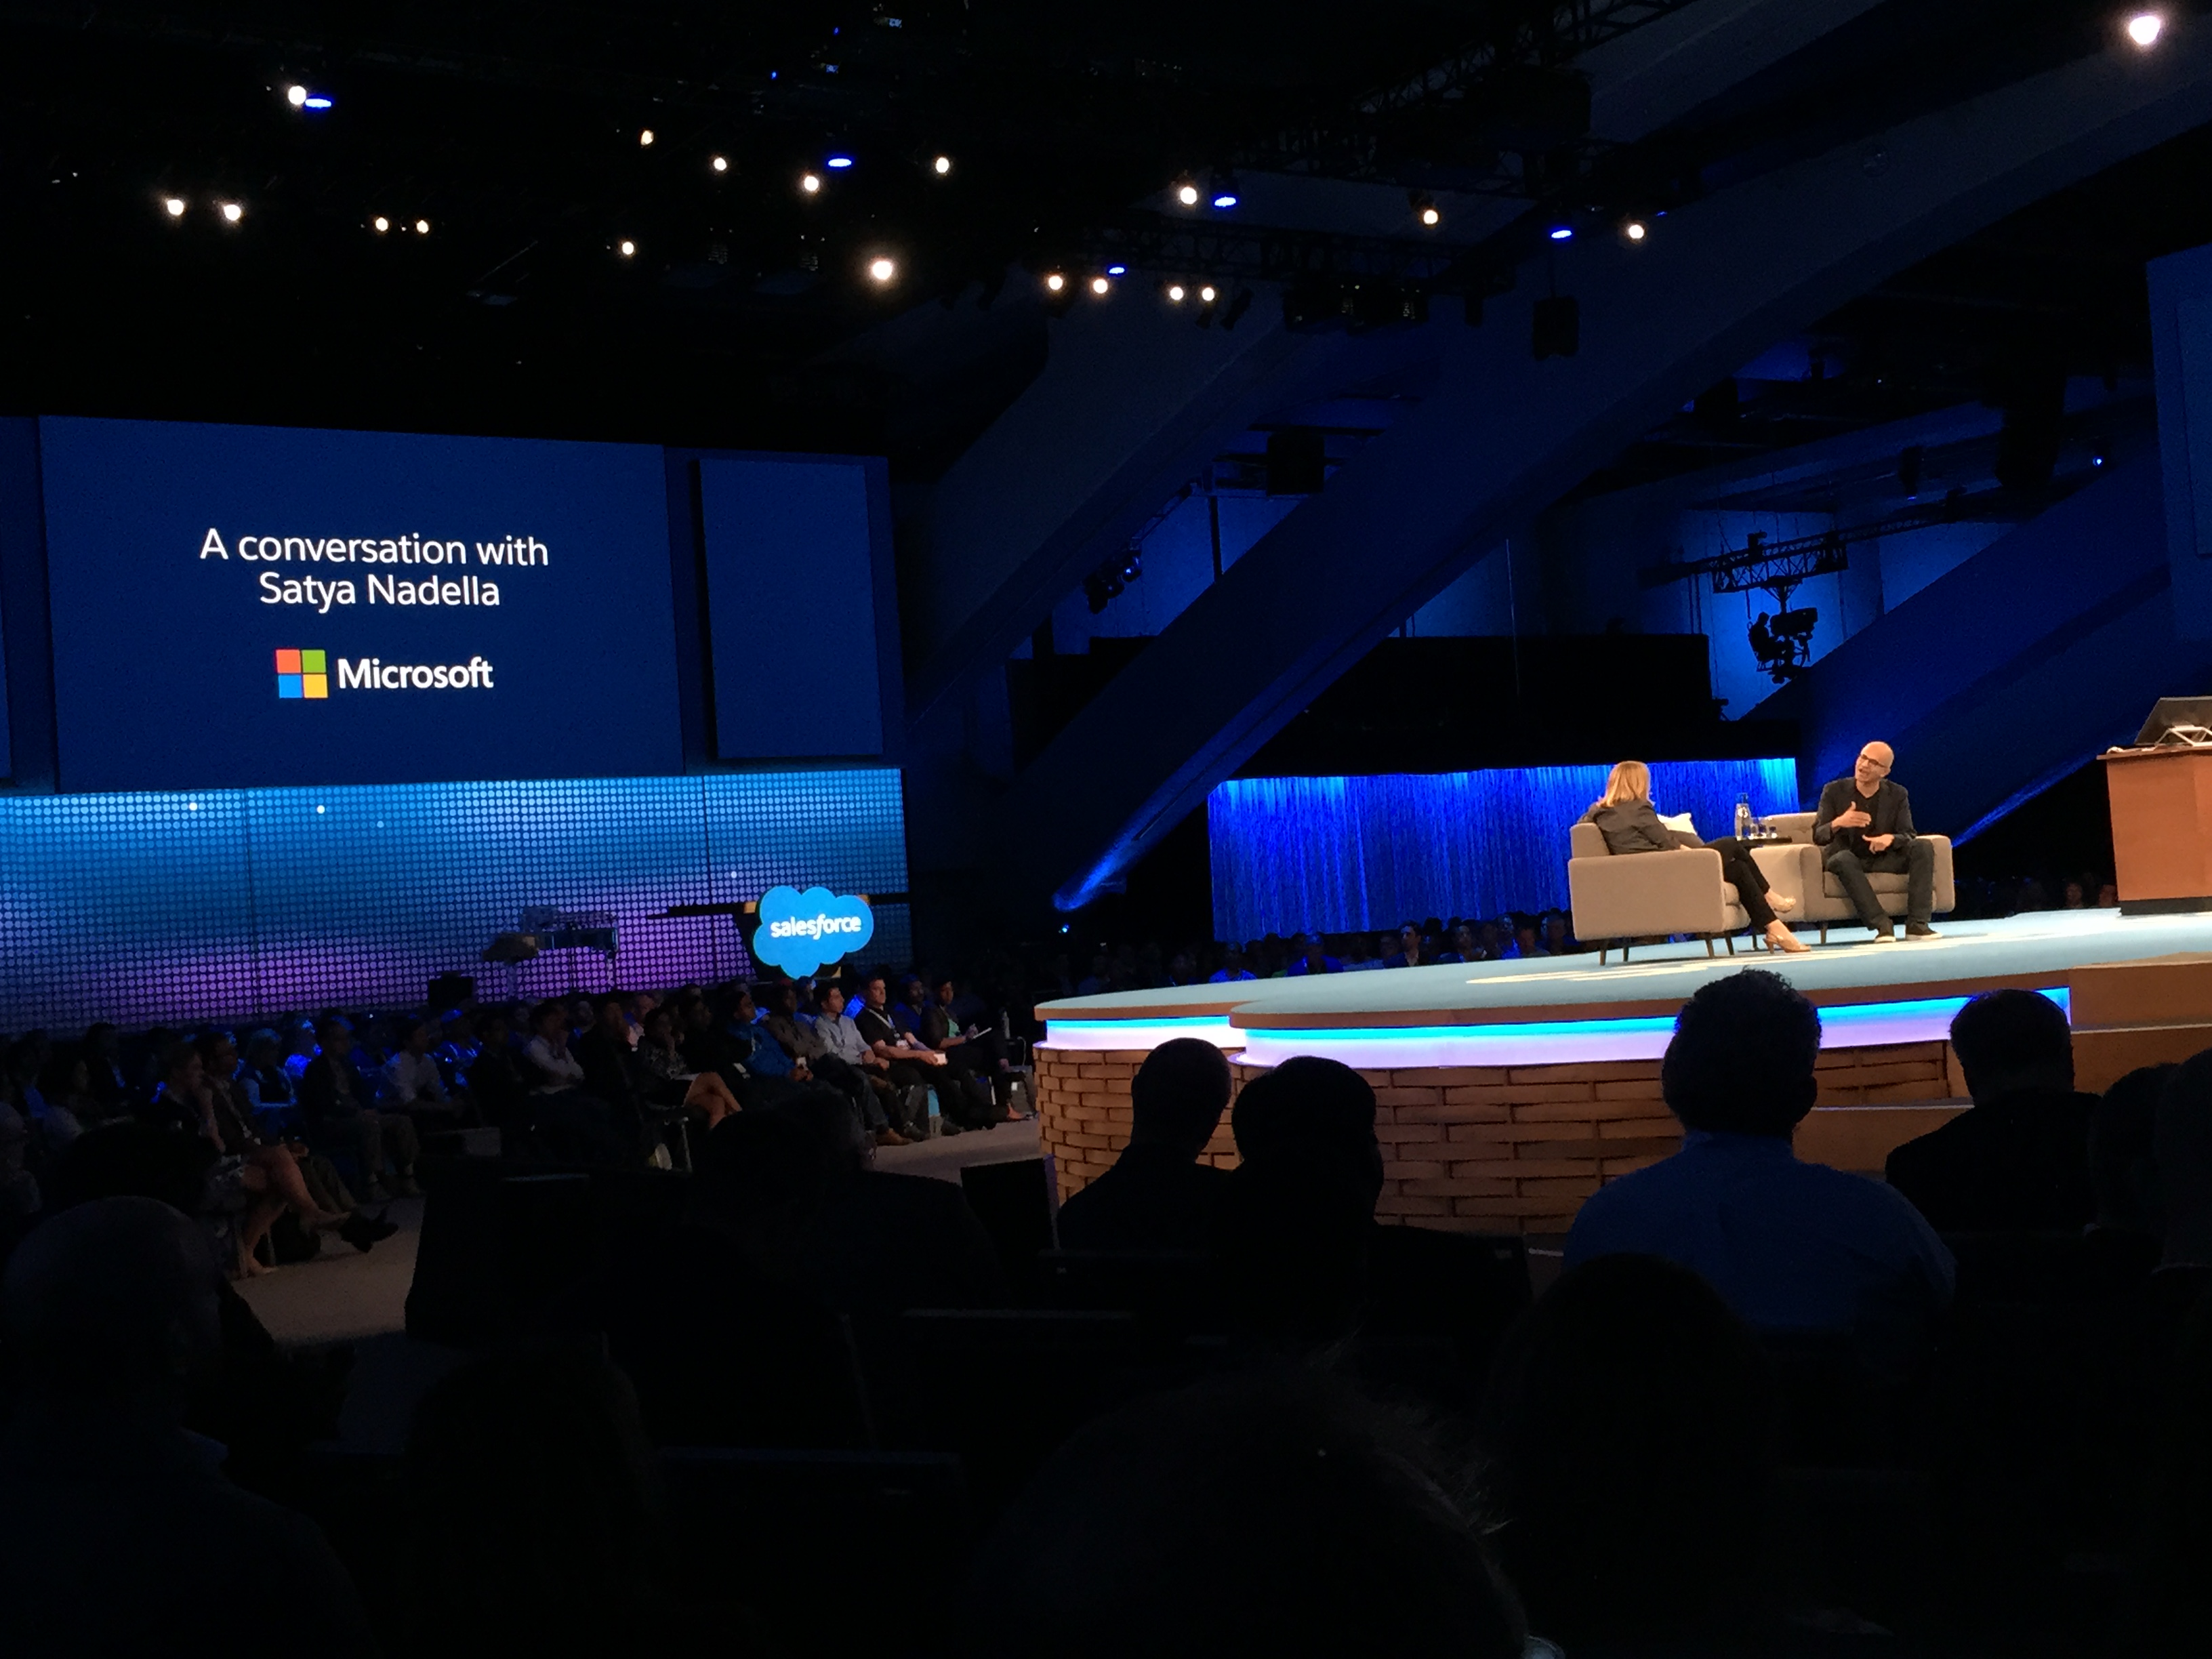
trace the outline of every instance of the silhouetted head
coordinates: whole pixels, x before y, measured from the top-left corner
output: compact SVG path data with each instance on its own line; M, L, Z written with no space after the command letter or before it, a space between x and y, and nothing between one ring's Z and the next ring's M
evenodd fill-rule
M1336 1060L1310 1056L1292 1057L1247 1085L1238 1096L1232 1115L1232 1129L1241 1159L1247 1169L1293 1164L1340 1172L1349 1183L1366 1187L1368 1208L1381 1189L1382 1158L1375 1131L1376 1103L1372 1087L1357 1072Z
M1297 1056L1247 1085L1237 1097L1231 1121L1241 1159L1221 1206L1219 1249L1236 1316L1248 1334L1302 1346L1334 1340L1349 1331L1364 1301L1374 1210L1383 1181L1372 1089L1358 1073L1334 1060Z
M1680 1012L1662 1066L1662 1091L1671 1111L1689 1129L1787 1138L1813 1106L1816 1094L1814 1071L1820 1036L1820 1018L1808 1001L1780 975L1763 969L1747 969L1703 985Z
M1514 1596L1495 1572L1477 1530L1449 1498L1425 1447L1407 1438L1399 1426L1318 1375L1269 1371L1228 1377L1143 1400L1086 1427L1053 1456L1001 1522L997 1539L979 1552L964 1601L956 1650L969 1659L1194 1659L1285 1654L1449 1654L1455 1659L1518 1659L1525 1638Z
M1763 1612L1772 1384L1762 1350L1716 1291L1690 1270L1651 1256L1602 1256L1568 1272L1510 1330L1501 1349L1480 1424L1505 1571L1523 1595L1534 1629L1574 1649L1577 1641L1654 1639L1723 1633Z
M2098 1102L2092 1115L2089 1144L2089 1167L2096 1196L2099 1224L2153 1236L2160 1231L2157 1167L2154 1157L2158 1104L2178 1066L2168 1064L2136 1068L2117 1080Z
M1232 1085L1229 1066L1219 1048L1200 1038L1176 1038L1156 1048L1139 1066L1131 1085L1133 1113L1132 1145L1156 1147L1194 1158L1209 1140L1229 1101Z
M0 1322L27 1396L55 1404L95 1405L172 1417L180 1413L191 1382L215 1363L220 1342L218 1304L222 1277L206 1236L180 1212L150 1197L106 1197L80 1204L37 1225L13 1254L0 1296Z
M2212 1050L2206 1050L2181 1063L2170 1079L2157 1104L2154 1146L2166 1264L2212 1266Z
M1978 994L1960 1009L1950 1026L1950 1037L1969 1091L1978 1106L2026 1090L2072 1091L2075 1083L2070 1030L2066 1014L2051 999L2028 990L2005 988Z

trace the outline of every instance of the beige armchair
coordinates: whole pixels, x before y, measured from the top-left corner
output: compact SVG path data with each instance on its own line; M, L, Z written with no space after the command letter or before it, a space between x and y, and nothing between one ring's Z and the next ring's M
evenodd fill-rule
M1859 920L1839 880L1824 867L1827 851L1811 841L1814 812L1773 815L1765 822L1789 838L1784 843L1755 848L1753 855L1775 894L1796 899L1798 908L1785 918L1792 926L1815 925L1824 944L1831 924L1859 925ZM1922 836L1935 849L1932 913L1951 913L1956 903L1952 844L1946 836ZM1886 914L1893 918L1906 913L1908 877L1903 873L1869 872L1869 882Z
M1610 949L1618 944L1626 963L1631 942L1685 934L1703 938L1711 957L1714 936L1723 937L1734 955L1733 933L1749 926L1734 885L1723 879L1720 854L1706 847L1613 856L1595 823L1577 823L1571 830L1568 872L1574 934L1583 941L1600 944L1601 966Z

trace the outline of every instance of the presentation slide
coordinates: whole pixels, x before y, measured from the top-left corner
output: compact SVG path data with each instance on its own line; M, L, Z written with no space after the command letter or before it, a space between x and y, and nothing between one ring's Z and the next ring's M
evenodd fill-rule
M664 460L652 447L45 417L40 422L60 787L71 792L665 775L681 771Z
M700 465L718 756L729 760L875 757L884 746L867 471L859 460L763 458L704 459Z

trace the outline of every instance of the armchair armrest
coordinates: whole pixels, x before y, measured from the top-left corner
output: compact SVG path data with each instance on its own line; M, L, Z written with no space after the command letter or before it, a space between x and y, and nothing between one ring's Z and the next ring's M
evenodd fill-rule
M1584 939L1628 939L1684 933L1718 934L1729 927L1719 854L1710 847L1631 854L1569 859L1568 873L1576 936Z

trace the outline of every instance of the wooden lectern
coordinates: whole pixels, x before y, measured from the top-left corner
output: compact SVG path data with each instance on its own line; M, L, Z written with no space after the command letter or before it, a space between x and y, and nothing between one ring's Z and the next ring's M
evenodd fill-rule
M2197 748L2166 746L2112 750L2106 754L2118 891L2124 911L2136 914L2212 909L2212 746Z

